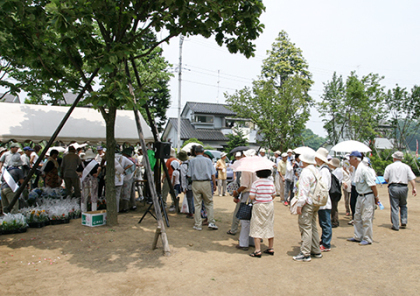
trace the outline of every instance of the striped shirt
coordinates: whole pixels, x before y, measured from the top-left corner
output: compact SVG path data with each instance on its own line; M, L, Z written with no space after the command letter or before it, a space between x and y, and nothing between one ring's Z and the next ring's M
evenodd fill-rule
M254 203L267 203L272 201L272 197L275 193L275 189L273 181L267 178L262 178L257 180L253 183L251 187L250 194L255 196L255 200Z

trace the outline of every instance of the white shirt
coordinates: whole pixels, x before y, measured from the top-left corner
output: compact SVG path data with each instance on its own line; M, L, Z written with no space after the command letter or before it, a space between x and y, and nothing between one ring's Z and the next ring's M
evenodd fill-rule
M332 171L332 175L333 173L337 178L339 180L340 184L342 184L344 177L344 170L340 167L336 168L336 169Z
M31 158L34 157L33 162L31 165L35 164L37 161L39 157L36 152L32 152L31 154Z
M284 176L286 180L292 181L293 179L293 167L292 162L288 160L286 164L286 172L285 176Z
M409 166L405 164L400 161L395 161L395 162L387 166L384 173L384 178L386 181L387 179L389 184L393 183L408 184L410 181L415 179L416 177Z
M172 174L173 180L173 185L179 185L180 183L180 172L178 170L174 170Z
M376 186L376 177L374 171L367 166L362 162L360 162L355 173L354 174L354 180L356 184L356 191L360 194L365 194L371 192L372 192L371 186Z
M329 191L331 187L331 174L330 172L327 164L323 164L319 169L323 181L324 181L328 188ZM326 205L319 208L321 210L327 209L331 209L332 208L331 199L332 198L328 197L328 200Z
M315 167L313 165L309 165L302 170L299 180L299 188L298 193L296 197L298 199L297 204L298 207L303 207L306 203L311 204L313 203L312 198L313 193L314 195L316 184L316 180L315 176L311 171L309 167L312 167L313 170L316 171Z

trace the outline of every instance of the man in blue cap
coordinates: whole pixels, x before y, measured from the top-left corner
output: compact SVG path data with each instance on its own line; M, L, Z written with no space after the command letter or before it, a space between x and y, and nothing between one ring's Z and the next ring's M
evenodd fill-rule
M357 242L361 245L370 245L373 241L373 224L372 226L375 204L379 199L376 184L376 177L373 171L362 162L363 156L359 151L353 151L350 155L350 164L356 168L354 182L355 180L356 190L358 194L354 219L354 236L347 241Z

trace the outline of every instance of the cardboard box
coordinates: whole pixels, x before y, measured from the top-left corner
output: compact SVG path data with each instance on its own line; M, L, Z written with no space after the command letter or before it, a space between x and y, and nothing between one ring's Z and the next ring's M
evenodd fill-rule
M82 213L82 225L88 226L91 227L101 226L106 224L107 216L106 210L100 210L98 211L94 211L86 212Z

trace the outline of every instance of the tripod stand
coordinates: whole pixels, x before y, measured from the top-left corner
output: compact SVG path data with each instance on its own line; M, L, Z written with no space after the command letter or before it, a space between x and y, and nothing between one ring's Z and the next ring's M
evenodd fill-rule
M161 210L165 219L167 227L170 227L169 222L169 220L167 214L166 209L164 206L162 198L160 194L159 193L158 198L159 204L161 208ZM147 214L148 212L156 221L157 219L156 217L151 210L153 203L151 203L148 207L146 211L141 218L138 223L140 224Z

